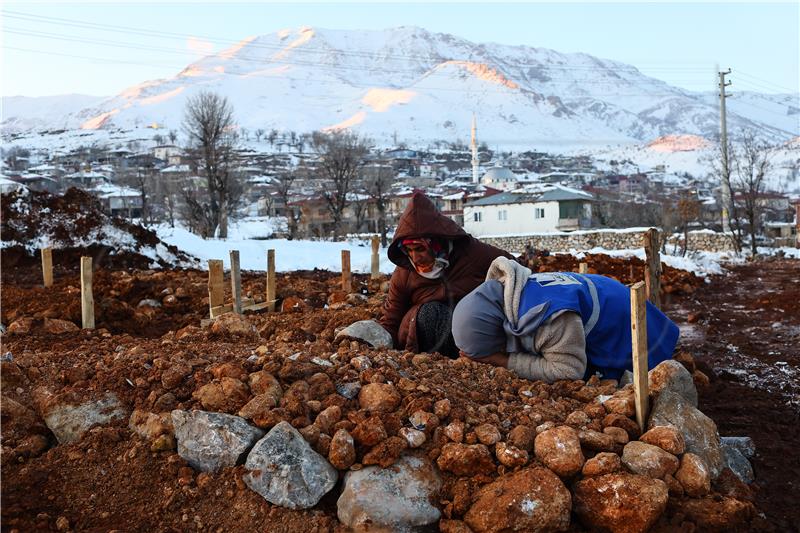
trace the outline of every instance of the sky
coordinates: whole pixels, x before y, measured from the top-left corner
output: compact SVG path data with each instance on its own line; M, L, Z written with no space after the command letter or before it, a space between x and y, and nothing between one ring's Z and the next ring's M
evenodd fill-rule
M378 29L406 25L420 26L428 30L453 34L472 41L550 48L562 52L580 52L633 65L647 75L690 90L715 91L718 70L732 69L730 91L741 90L775 93L800 93L800 2L765 3L727 2L698 3L682 2L621 2L431 3L415 2L397 3L369 2L286 3L138 2L48 2L5 0L0 11L2 43L0 50L0 95L40 96L75 93L109 97L146 80L174 76L189 63L251 35L268 34L284 28L307 26L337 29Z

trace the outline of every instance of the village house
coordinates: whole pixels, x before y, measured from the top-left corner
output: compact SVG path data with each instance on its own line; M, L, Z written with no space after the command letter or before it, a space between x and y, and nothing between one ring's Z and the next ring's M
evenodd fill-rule
M593 198L591 194L578 190L556 185L542 188L536 192L508 192L496 194L467 203L464 207L464 229L475 236L524 234L542 232L570 231L591 228L591 205Z

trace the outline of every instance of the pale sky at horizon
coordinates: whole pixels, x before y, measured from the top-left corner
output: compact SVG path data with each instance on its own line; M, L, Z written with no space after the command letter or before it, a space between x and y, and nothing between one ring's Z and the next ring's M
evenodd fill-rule
M766 3L513 3L499 4L477 3L292 3L207 3L37 2L4 1L0 15L0 30L2 34L0 95L40 96L73 93L110 96L145 80L170 77L205 53L217 52L246 36L272 33L283 28L305 26L350 30L416 25L431 31L448 33L473 41L549 48L562 52L580 52L633 65L645 74L686 89L713 91L717 68L733 70L731 90L800 93L800 2ZM100 28L111 25L144 30L175 33L174 37L138 35L133 31L108 31ZM151 47L179 48L183 53L158 55ZM91 27L81 27L73 21L88 23Z

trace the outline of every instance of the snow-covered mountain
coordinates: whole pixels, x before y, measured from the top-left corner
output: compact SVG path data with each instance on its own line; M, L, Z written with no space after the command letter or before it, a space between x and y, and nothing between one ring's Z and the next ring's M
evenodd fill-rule
M39 97L13 96L0 98L0 111L2 131L30 131L40 129L57 129L74 128L75 124L74 115L83 109L95 106L104 101L107 97L76 94Z
M135 129L147 126L179 130L187 98L205 89L219 92L231 99L239 125L251 131L258 129L302 132L347 127L374 138L377 142L404 141L417 147L433 140L468 140L472 113L477 115L480 139L492 146L514 149L594 147L647 142L665 135L696 135L711 139L718 134L719 115L713 95L689 92L643 74L630 65L585 54L567 54L543 48L475 43L449 34L433 33L417 27L402 27L379 31L344 31L303 27L246 39L228 49L192 63L174 77L143 82L101 102L89 102L78 109L55 108L50 115L14 99L4 99L2 128L5 133L44 127L82 129ZM800 122L798 95L765 95L751 92L740 107L733 97L729 103L728 126L731 132L753 127L772 141L785 141L798 134Z

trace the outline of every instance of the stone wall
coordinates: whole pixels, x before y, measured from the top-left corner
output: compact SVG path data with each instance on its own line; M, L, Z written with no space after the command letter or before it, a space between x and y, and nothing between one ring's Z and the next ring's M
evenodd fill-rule
M545 249L554 252L568 252L572 250L584 251L597 247L613 250L643 248L643 236L648 228L632 228L624 230L603 230L532 234L524 235L511 235L478 237L481 241L515 253L521 253L529 242L536 249ZM707 231L689 232L689 240L690 250L702 250L715 252L732 251L734 248L730 237L724 234ZM679 250L683 243L682 235L678 237L671 237L668 246L672 246L677 238Z

